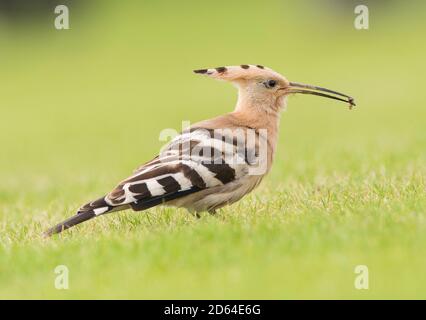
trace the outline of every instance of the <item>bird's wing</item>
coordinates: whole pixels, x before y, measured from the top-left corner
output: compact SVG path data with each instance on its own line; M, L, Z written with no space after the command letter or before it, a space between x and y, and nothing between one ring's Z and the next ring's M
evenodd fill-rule
M259 149L257 144L241 144L241 132L236 134L228 131L222 134L216 130L197 128L183 133L170 142L163 150L160 155L136 170L133 175L123 181L111 192L105 196L82 206L75 215L58 224L46 231L47 236L57 233L100 215L130 207L134 210L143 210L168 201L202 190L235 182L250 174L250 169L256 160Z
M226 184L238 179L247 174L249 165L247 148L238 149L234 139L225 135L218 135L207 129L198 128L194 130L189 130L176 137L163 149L159 156L137 169L133 175L123 181L111 192L104 199L109 206L115 207L129 205L135 210L142 210L167 201L205 189Z

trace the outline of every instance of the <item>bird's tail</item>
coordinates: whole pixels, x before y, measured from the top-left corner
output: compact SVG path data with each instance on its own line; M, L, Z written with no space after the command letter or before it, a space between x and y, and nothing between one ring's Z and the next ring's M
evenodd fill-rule
M98 216L112 211L115 211L119 208L109 205L105 200L105 196L94 201L88 203L80 208L76 214L51 228L42 234L46 237L59 233L74 226L83 222L91 219Z
M67 219L51 228L50 228L45 232L42 234L46 237L59 233L65 230L83 222L93 218L97 216L94 213L90 212L85 212L81 213L78 213L75 215Z

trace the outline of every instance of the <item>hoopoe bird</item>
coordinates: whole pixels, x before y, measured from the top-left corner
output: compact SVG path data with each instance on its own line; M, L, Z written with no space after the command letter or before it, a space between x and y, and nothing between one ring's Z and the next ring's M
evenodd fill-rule
M286 106L286 98L292 94L310 94L347 102L351 109L355 104L354 99L347 95L325 88L288 81L285 77L270 69L260 65L241 65L194 70L195 73L230 82L238 88L238 100L234 111L211 119L199 122L191 126L169 142L155 158L141 166L129 177L121 182L107 195L82 206L75 215L51 228L44 234L50 236L88 220L107 213L128 209L141 211L161 204L185 208L196 214L205 211L212 213L217 209L237 201L253 190L270 170L276 148L281 110Z

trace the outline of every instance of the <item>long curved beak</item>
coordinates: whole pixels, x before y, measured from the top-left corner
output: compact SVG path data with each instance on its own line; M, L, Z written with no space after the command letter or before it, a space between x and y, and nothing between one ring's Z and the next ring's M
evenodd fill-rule
M287 87L287 93L295 93L310 94L324 97L341 101L348 103L351 110L353 106L356 106L354 98L342 93L328 89L316 86L298 83L296 82L290 82L290 87Z

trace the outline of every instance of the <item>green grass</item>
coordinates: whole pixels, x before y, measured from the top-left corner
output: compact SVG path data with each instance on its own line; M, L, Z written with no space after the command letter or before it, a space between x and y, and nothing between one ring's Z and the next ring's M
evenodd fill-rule
M425 46L414 33L424 31L424 10L392 5L388 9L374 7L370 31L354 31L352 8L337 13L312 1L290 7L278 2L262 5L216 3L200 5L197 1L187 7L151 3L142 7L110 3L102 9L90 11L84 18L72 17L72 31L58 32L47 25L21 27L11 37L2 29L2 59L0 137L0 298L273 298L349 298L362 299L385 298L426 298L426 112L424 101ZM114 213L91 221L50 239L41 238L42 231L73 213L82 204L105 193L141 163L150 159L162 147L157 135L164 128L180 129L181 120L196 121L230 111L235 103L235 91L231 86L191 74L191 69L242 63L259 63L272 67L292 80L320 85L353 95L360 106L351 112L338 102L307 96L290 98L288 111L283 114L278 149L272 172L257 190L236 204L219 211L217 215L195 218L182 209L156 208L143 212ZM370 290L356 290L354 268L358 265L369 266ZM70 290L56 290L54 269L58 265L69 266ZM205 19L204 13L222 20Z

